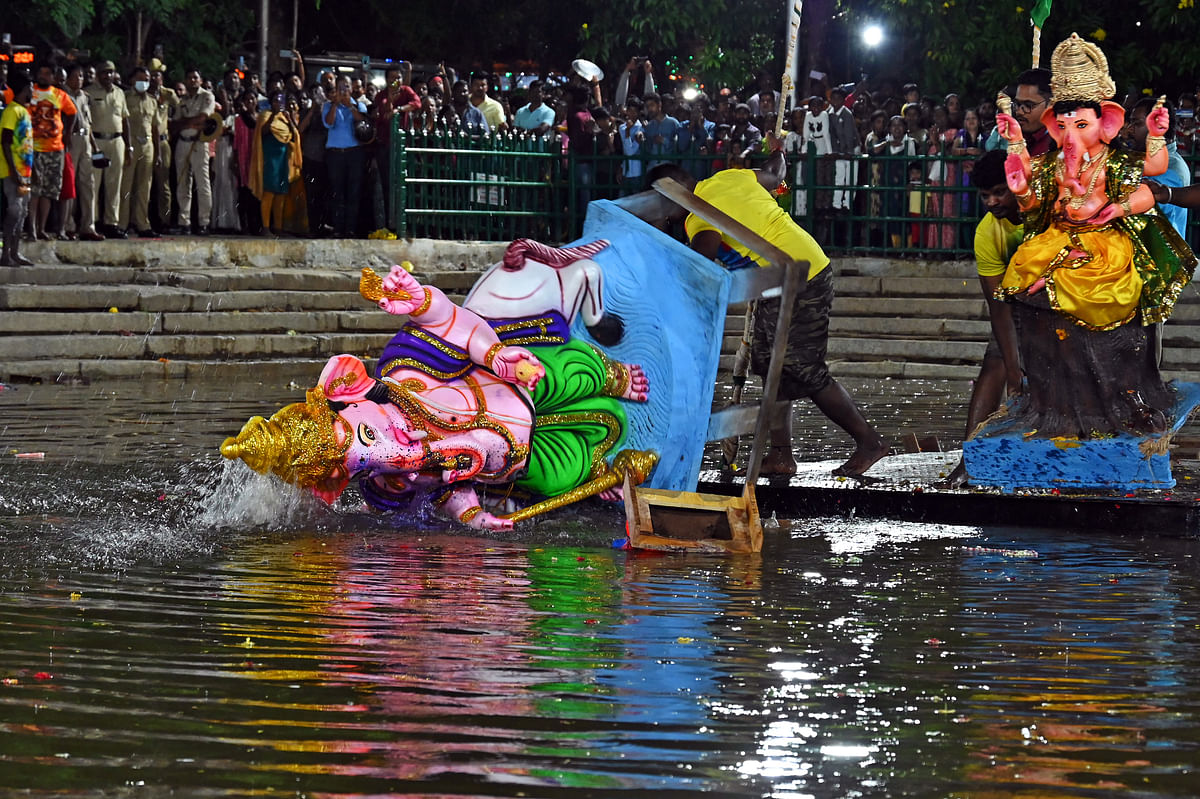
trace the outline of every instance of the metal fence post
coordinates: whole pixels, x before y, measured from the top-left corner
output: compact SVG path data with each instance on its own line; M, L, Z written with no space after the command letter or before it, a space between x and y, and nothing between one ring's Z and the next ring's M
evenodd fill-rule
M404 238L406 234L406 188L407 168L405 132L399 129L399 115L393 115L392 126L392 142L389 155L390 162L389 167L391 178L390 194L391 226L399 238Z

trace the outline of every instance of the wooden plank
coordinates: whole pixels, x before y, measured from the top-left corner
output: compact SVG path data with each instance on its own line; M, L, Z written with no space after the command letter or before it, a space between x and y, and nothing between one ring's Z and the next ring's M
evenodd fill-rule
M732 497L719 495L682 492L661 491L652 489L636 489L637 494L653 511L654 507L707 510L720 512L730 505L740 506L744 501L742 497L736 496Z
M748 435L754 432L761 407L760 405L733 405L711 413L707 433L707 440L716 441L736 436ZM777 401L769 413L780 413L786 409L787 403Z
M753 252L760 255L773 265L782 268L795 261L788 254L737 220L698 197L676 181L670 178L662 178L653 182L652 187L690 212L741 243Z

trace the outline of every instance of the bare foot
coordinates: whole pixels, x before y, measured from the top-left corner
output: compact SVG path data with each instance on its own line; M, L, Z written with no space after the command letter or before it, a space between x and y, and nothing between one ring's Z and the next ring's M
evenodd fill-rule
M792 453L790 446L771 446L763 458L760 468L760 474L767 475L794 475L797 471L797 465Z
M944 489L957 489L962 487L967 482L968 476L965 469L965 463L961 459L958 464L947 477L933 484L935 488Z
M889 453L888 447L882 438L877 438L871 443L859 446L846 462L832 472L834 476L842 476L855 477L863 474L878 461Z
M629 373L629 384L621 395L622 399L638 402L646 402L648 399L650 384L648 379L640 364L621 364Z

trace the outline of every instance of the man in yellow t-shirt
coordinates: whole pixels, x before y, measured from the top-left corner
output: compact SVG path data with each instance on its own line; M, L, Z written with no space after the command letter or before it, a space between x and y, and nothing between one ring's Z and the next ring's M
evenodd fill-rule
M3 226L3 248L0 252L0 266L30 266L32 261L19 254L23 224L28 210L34 153L32 121L26 106L32 96L30 79L23 69L16 69L7 76L8 87L13 93L13 98L0 113L0 179L6 204Z
M977 427L1002 405L1006 392L1011 395L1020 392L1023 377L1011 309L1008 303L995 299L995 293L1006 271L1012 255L1023 240L1023 225L1017 201L1007 185L1004 168L1006 152L997 150L987 153L974 164L970 183L979 190L980 201L987 212L976 228L974 250L980 287L988 307L991 335L979 374L974 383L967 416L966 437L970 438ZM949 486L958 487L968 479L961 461L945 482Z
M809 233L801 228L777 203L773 194L788 170L781 141L768 132L771 154L760 169L727 169L697 184L695 195L734 218L794 258L810 262L808 283L796 296L778 399L787 401L809 397L823 414L853 437L857 448L851 457L834 471L834 475L859 476L887 453L887 444L864 416L844 388L830 375L825 361L828 341L828 319L833 296L829 259ZM766 266L765 259L691 214L684 223L693 250L734 267L750 261ZM776 299L758 301L755 313L751 366L756 375L766 378L780 304ZM794 474L797 468L791 448L791 408L780 418L772 421L771 445L761 467L764 474Z

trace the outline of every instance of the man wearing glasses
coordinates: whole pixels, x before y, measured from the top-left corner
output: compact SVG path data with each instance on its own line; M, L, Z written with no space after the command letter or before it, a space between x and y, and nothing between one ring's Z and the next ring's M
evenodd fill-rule
M1050 106L1051 91L1050 87L1051 71L1041 68L1034 68L1022 72L1017 78L1015 95L1012 106L1012 114L1019 124L1031 157L1044 154L1054 148L1054 142L1041 120L1041 116ZM985 144L985 150L1006 149L1006 142L999 134L997 128L993 130Z

